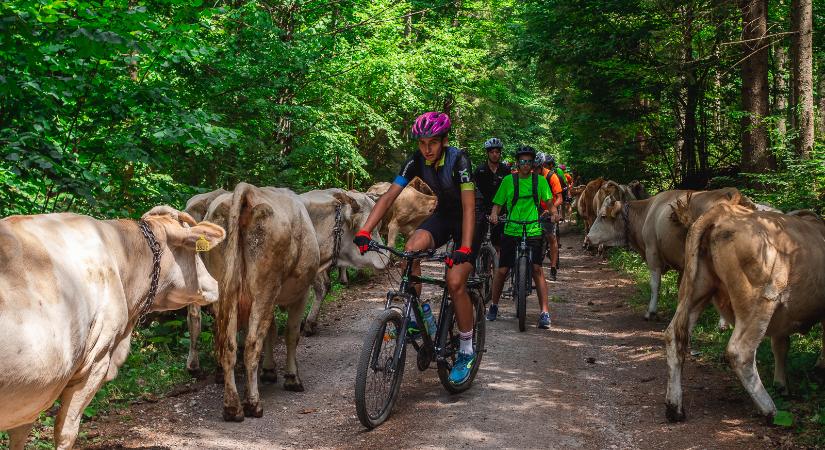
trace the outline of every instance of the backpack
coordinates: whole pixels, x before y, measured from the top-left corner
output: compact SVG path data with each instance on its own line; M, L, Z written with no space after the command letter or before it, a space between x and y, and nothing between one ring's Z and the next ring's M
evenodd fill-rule
M538 176L536 173L532 173L532 193L534 204L538 210L540 210L539 205L540 204L538 196ZM511 202L511 206L510 211L512 211L520 197L519 196L519 184L518 175L516 172L512 177L514 185L514 189L513 198Z

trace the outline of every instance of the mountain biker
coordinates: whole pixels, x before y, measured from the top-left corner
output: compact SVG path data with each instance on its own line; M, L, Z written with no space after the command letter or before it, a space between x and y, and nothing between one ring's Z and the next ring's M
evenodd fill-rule
M531 146L521 146L516 153L518 173L508 177L501 184L493 200L494 205L488 220L495 225L498 221L498 215L505 204L510 210L508 219L518 221L534 221L539 219L541 208L550 206L553 197L546 179L531 173L536 152ZM487 316L487 320L495 320L498 312L498 305L506 276L516 262L516 251L523 230L520 225L508 223L504 229L499 267L494 278L492 292L492 301ZM541 309L538 326L546 329L550 327L550 313L548 304L547 287L541 265L543 257L542 227L537 223L527 227L528 248L532 255L532 272ZM519 197L514 200L516 182L518 182ZM549 213L553 218L557 218L556 210L550 209Z
M555 159L553 155L547 155L545 161L545 165L548 170L547 180L553 195L553 202L552 209L557 212L563 200L567 185L563 175L559 175L555 167ZM558 220L553 220L552 222L543 224L545 235L548 241L548 250L551 265L550 278L552 282L557 280L559 244L556 234L556 227L558 227Z
M504 178L511 173L511 167L505 162L501 161L501 156L503 145L500 139L494 137L487 140L484 144L487 155L487 161L476 169L473 175L476 189L480 196L480 202L477 206L476 240L482 241L490 224L486 219L493 207L493 198ZM503 232L503 223L490 228L490 239L498 254L500 254L501 237Z
M473 306L466 289L466 282L472 270L472 265L480 243L474 239L475 213L475 196L470 159L465 152L449 145L447 136L451 126L448 114L437 112L428 112L418 116L410 133L417 140L418 149L403 165L388 191L378 200L363 227L356 235L353 241L358 247L362 254L369 250L370 232L378 223L409 181L417 176L430 186L438 200L435 212L417 228L406 244L405 251L417 251L441 247L450 240L455 241L455 248L449 258L445 261L448 267L446 278L447 288L455 306L455 313L460 333L460 352L448 378L452 384L460 384L467 380L477 357L473 349ZM413 273L420 275L420 263L416 260ZM420 296L420 284L416 288Z
M562 208L562 220L569 219L572 217L572 206L573 200L570 194L570 188L574 186L573 181L574 181L572 175L568 172L565 164L560 164L559 167L563 173L568 186L567 195L563 200L564 204Z

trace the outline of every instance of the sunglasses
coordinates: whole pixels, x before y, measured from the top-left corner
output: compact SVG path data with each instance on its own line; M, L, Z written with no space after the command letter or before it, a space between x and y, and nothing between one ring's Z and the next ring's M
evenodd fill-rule
M519 165L531 165L533 162L533 160L530 160L520 159L518 162Z

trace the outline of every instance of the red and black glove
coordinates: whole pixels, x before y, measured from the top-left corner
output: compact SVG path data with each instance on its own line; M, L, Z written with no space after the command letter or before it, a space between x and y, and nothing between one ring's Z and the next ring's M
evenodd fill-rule
M446 258L445 261L446 265L451 268L455 265L465 263L470 261L471 248L467 247L461 247L458 249L453 251L450 257Z
M362 255L366 253L369 249L369 246L372 241L370 232L362 229L356 234L353 240L354 244L358 247L359 250Z

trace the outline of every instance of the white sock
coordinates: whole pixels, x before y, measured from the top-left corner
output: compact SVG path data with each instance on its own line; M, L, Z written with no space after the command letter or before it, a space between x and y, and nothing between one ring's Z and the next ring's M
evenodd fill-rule
M473 331L471 330L467 332L459 332L460 344L460 352L468 355L474 353L473 346L473 340L472 342L473 335Z

